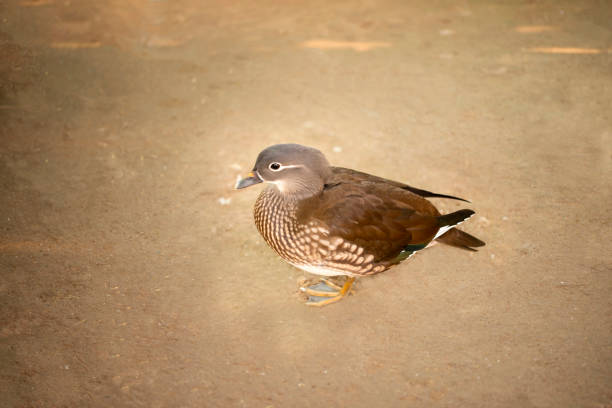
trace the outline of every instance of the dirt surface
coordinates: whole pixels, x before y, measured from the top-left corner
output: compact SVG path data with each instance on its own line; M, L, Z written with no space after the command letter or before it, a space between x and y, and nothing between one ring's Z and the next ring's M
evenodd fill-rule
M103 0L99 1L10 0L0 4L0 407L288 407L292 406L563 407L612 408L612 204L612 7L608 1L321 1L295 2ZM295 142L320 148L333 164L358 169L434 191L468 198L477 214L462 228L488 242L477 254L439 245L382 275L358 281L356 295L321 310L305 307L296 291L303 273L280 260L259 236L252 221L252 206L260 189L232 190L237 175L249 171L260 149L278 142ZM465 207L464 203L437 199L435 203L445 212Z

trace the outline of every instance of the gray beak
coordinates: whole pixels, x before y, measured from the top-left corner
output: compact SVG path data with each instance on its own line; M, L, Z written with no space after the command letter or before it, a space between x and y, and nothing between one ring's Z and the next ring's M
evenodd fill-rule
M261 183L263 180L254 172L250 172L247 176L247 177L242 179L236 182L235 189L240 189L248 187L255 184Z

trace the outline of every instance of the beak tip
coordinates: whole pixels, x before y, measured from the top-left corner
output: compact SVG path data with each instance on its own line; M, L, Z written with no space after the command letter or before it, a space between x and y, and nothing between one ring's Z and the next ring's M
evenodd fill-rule
M240 182L243 180L241 176L239 175L236 176L236 181L234 185L234 189L236 190L240 189Z
M246 178L242 178L238 176L234 187L236 190L248 187L255 184L261 183L264 180L262 180L254 173L252 172L248 174Z

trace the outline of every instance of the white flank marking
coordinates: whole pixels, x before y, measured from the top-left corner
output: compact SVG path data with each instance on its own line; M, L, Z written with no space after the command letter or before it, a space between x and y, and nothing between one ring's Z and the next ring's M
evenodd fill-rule
M471 215L470 216L459 222L454 225L445 226L439 229L432 241L436 239L445 233L449 230L459 225L473 216L475 213Z
M291 263L294 266L302 270L312 274L324 276L355 276L348 272L336 269L326 268L321 266L309 265L302 265Z

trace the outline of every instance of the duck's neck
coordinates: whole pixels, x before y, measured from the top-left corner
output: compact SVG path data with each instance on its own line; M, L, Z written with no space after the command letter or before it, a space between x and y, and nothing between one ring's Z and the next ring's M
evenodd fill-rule
M274 186L270 186L260 194L255 204L254 213L255 223L260 233L269 245L280 255L286 259L290 258L290 250L294 239L298 234L297 211L297 205L298 201L279 192Z

